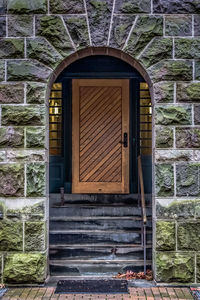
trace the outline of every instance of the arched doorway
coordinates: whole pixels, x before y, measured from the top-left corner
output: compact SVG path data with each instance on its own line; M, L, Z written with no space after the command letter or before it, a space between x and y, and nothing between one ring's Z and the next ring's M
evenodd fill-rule
M50 270L52 275L67 275L113 274L119 271L132 270L136 271L144 269L144 265L151 266L151 221L152 167L151 142L152 122L151 118L152 110L148 85L138 71L127 63L118 58L104 55L93 55L75 61L60 73L52 87L50 99L50 133L49 138L50 152ZM148 231L144 235L144 224L142 216L141 197L139 189L138 164L138 155L142 158L145 197L148 216ZM144 256L147 247L147 262Z

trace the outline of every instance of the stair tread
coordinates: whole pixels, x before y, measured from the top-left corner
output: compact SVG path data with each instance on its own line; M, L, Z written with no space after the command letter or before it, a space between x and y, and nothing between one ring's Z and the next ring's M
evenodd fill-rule
M49 261L51 265L56 264L60 265L67 264L86 264L90 263L95 264L104 263L102 264L113 263L115 264L120 263L144 263L144 261L143 259L123 260L117 259L119 260L107 260L109 259L103 260L92 260L92 259L85 261L87 260L80 260L74 259L76 260L70 260L65 259L61 260L51 260ZM152 263L152 260L147 260L146 263L148 264Z
M95 234L96 233L107 233L105 234L112 233L116 234L119 233L141 233L141 228L138 229L136 228L132 230L95 230L97 229L91 230L86 230L88 229L81 230L77 229L71 230L50 230L50 234L61 234L74 233L74 234L87 233L85 234L91 233ZM152 233L152 230L146 230L147 233Z
M115 244L102 244L102 246L99 244L70 244L50 244L50 249L63 248L72 248L74 249L87 247L88 248L97 248L101 247L106 248L114 248L112 247L121 248L143 248L143 245L137 244L127 244L119 245L119 246ZM151 244L147 244L149 245L146 245L146 248L151 248Z
M83 221L92 220L135 220L142 221L142 217L134 216L100 216L82 217L83 216L77 217L78 216L72 217L66 217L60 216L60 217L55 216L53 217L54 216L50 217L50 221L74 221L79 220ZM150 219L150 218L151 217L147 218Z

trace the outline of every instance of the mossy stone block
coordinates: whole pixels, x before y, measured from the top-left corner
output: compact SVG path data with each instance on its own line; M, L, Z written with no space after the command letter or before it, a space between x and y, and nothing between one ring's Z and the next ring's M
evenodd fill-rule
M46 39L42 37L37 37L39 38L35 38L27 39L27 56L32 59L35 59L48 66L52 68L55 68L63 59L62 57L55 49Z
M127 46L125 49L126 52L135 57L140 53L142 49L146 48L145 47L154 37L163 35L163 20L162 16L140 15L137 21L129 39Z
M23 147L24 145L24 128L16 127L8 126L10 127L1 127L0 130L0 148L14 148Z
M5 14L6 12L7 4L6 0L1 0L0 5L0 14Z
M7 9L9 14L35 14L46 13L47 11L47 0L36 0L32 1L28 0L7 0Z
M26 125L32 125L36 126L39 125L43 125L45 122L45 107L41 105L34 105L14 106L4 105L2 108L2 125L17 125L21 126Z
M168 81L189 81L193 80L193 68L192 63L191 61L183 60L161 60L163 61L157 63L149 68L148 71L149 75L153 82Z
M166 251L171 250L175 250L175 223L173 222L161 221L157 221L156 224L156 249L159 250Z
M27 171L26 175L27 179L27 196L29 197L33 197L37 196L40 197L45 196L45 185L46 187L45 180L45 165L43 164L34 163L27 165Z
M45 223L43 222L25 222L25 251L44 251L45 249Z
M42 201L39 202L34 204L30 204L18 209L13 209L6 207L6 215L7 219L13 220L17 221L15 220L35 221L38 221L43 220L45 215L45 211L44 202Z
M197 265L196 272L197 282L200 282L200 254L197 254Z
M173 147L173 129L171 128L160 126L156 126L156 147L159 148L169 148Z
M23 103L24 101L24 85L20 83L18 84L0 84L0 104L18 103Z
M1 181L0 190L0 196L3 197L17 197L24 196L24 166L19 164L2 164L4 165L0 165L0 183Z
M28 82L26 88L26 97L27 103L32 104L45 104L45 101L46 85L42 83Z
M157 13L174 14L189 14L193 13L196 14L200 13L200 5L199 1L187 0L172 0L168 1L164 0L153 0L153 13ZM180 19L182 17L181 15Z
M0 220L2 220L4 218L5 214L5 203L4 202L0 202Z
M36 34L43 37L47 39L60 54L64 57L65 57L74 51L73 46L66 30L60 16L56 16L50 15L52 16L41 16L36 18Z
M6 17L2 16L0 16L0 37L6 37ZM0 6L0 10L1 12L1 8Z
M50 0L50 11L51 13L62 14L83 14L85 13L84 2L83 0Z
M4 81L5 79L5 63L2 59L0 62L0 81Z
M185 127L187 128L177 128L176 131L176 144L177 148L200 148L200 128L196 127L197 128L192 127L194 128Z
M142 54L139 58L140 62L147 68L163 59L168 59L172 58L172 39L170 38L160 38L156 37L152 42L142 53Z
M25 37L32 36L33 34L33 16L27 15L8 15L8 36L15 37Z
M195 63L195 80L200 80L200 60L196 60Z
M27 127L26 130L26 147L29 148L44 148L45 146L45 127Z
M172 82L160 82L162 83L158 83L154 84L154 99L156 103L169 103L173 102L174 98L174 83Z
M158 162L167 163L178 162L191 161L193 158L193 151L191 150L186 150L170 149L166 149L162 150L160 149L155 151L155 161Z
M178 223L177 235L178 239L178 250L186 250L199 251L200 245L200 223L198 222L190 222L186 221L183 223Z
M161 252L157 252L156 257L156 280L159 282L178 282L185 283L194 282L194 254L186 253L179 253Z
M194 39L188 38L181 38L175 40L175 56L176 58L195 59L200 59L200 38L192 38Z
M4 221L0 221L0 251L22 251L23 247L23 224L20 222Z
M4 281L7 283L43 283L46 277L46 269L47 259L45 255L46 254L38 253L21 253L17 254L8 254L5 260L4 275Z
M174 201L167 205L168 204L163 205L162 203L158 202L157 201L156 208L156 214L157 218L164 219L184 219L188 218L193 219L198 216L198 212L200 211L200 200L177 200L179 201Z
M89 35L87 21L85 16L64 16L63 18L66 24L69 31L71 37L76 47L77 48L81 48L85 47L90 46Z
M156 165L156 195L160 197L163 196L173 196L174 194L174 170L173 165L167 164L160 164Z
M187 106L175 106L169 105L171 106L156 106L155 111L156 112L155 116L155 120L156 124L161 125L190 125L191 123L191 107Z
M177 83L177 101L182 102L182 101L189 102L200 102L200 83L198 82L194 82L192 83Z
M194 105L194 121L195 125L200 125L200 105Z
M180 17L181 16L173 15L167 15L169 16L165 16L165 34L168 36L191 36L192 34L192 16L190 15L184 15Z
M124 45L126 41L131 28L133 23L134 22L136 17L135 16L123 15L114 15L113 18L113 22L110 37L109 47L110 46L114 48L123 48Z
M151 0L116 0L115 7L115 13L120 14L129 14L146 13L150 13L151 11Z
M200 15L194 15L194 35L196 36L200 36Z
M86 0L89 22L92 44L95 46L105 46L107 42L110 25L111 16L112 10L112 2L109 0Z
M24 58L24 43L23 39L14 39L8 38L10 39L1 39L0 42L0 58Z
M177 196L199 196L200 194L199 181L199 173L200 175L199 169L199 165L197 164L193 164L187 165L185 164L181 164L176 166L176 182Z

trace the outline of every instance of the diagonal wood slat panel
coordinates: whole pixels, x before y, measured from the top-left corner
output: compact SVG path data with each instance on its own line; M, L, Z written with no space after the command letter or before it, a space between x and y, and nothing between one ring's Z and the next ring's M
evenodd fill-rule
M127 147L122 143L125 133L129 137L129 80L125 79L73 79L72 82L72 193L82 193L86 194L95 193L129 193L129 141Z
M122 92L121 87L108 86L96 87L95 86L89 87L82 86L80 89L80 96L79 100L80 114L79 121L80 119L80 142L79 146L80 152L80 182L109 182L111 178L113 182L121 182L122 170L121 164L122 158L122 147L120 143L122 132ZM86 97L88 97L88 101L86 101Z

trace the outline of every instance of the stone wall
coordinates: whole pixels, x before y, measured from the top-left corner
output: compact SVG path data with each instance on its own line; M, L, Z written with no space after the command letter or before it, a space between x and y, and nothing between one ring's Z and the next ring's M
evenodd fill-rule
M155 174L154 178L155 200L154 220L156 225L154 267L156 281L190 283L200 282L200 153L199 149L200 143L200 2L193 0L31 0L0 0L0 215L0 248L1 264L0 273L4 282L20 283L43 282L46 277L48 245L47 241L48 203L47 165L48 157L48 98L49 88L58 73L71 61L83 56L98 53L117 55L133 64L151 84L152 99L154 97L154 150Z

